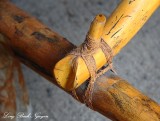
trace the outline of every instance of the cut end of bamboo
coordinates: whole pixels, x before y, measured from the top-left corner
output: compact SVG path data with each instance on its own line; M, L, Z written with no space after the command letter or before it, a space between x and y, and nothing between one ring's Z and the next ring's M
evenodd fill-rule
M106 17L102 14L98 14L95 18L91 24L89 31L87 36L93 40L100 41L101 39L101 37L103 33L104 28L106 21Z

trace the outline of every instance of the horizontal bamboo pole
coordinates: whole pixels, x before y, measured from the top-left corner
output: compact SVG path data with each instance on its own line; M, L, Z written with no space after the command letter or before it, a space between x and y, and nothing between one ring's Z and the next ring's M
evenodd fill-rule
M131 39L138 31L144 24L159 6L159 4L160 0L123 0L116 9L107 20L103 32L102 39L112 48L113 54L114 55L116 55ZM54 69L54 74L58 83L64 88L67 90L73 90L73 89L78 87L85 81L90 77L89 70L88 72L87 66L82 58L79 58L78 61L76 74L73 75L72 60L74 57L74 55L68 55L57 63ZM105 56L102 50L99 48L93 55L94 58L96 62L97 68L97 70L101 68L102 66L106 64L107 61ZM91 30L89 31L99 31L98 29L94 28L93 29L91 25Z
M37 72L54 83L58 86L52 74L52 69L57 62L65 55L66 51L69 51L75 47L75 46L70 43L65 39L51 30L46 32L46 27L34 18L33 18L21 10L16 7L12 4L8 2L0 2L0 32L9 39L8 43L12 48L18 58L25 64L32 68ZM160 106L155 102L142 94L122 79L115 77L102 77L97 79L93 93L93 106L94 110L99 112L105 116L113 120L118 121L160 121ZM84 84L79 87L76 91L79 98L83 104L83 97L87 86L85 82ZM51 39L55 39L56 38L56 42L48 41ZM27 16L27 18L24 17Z

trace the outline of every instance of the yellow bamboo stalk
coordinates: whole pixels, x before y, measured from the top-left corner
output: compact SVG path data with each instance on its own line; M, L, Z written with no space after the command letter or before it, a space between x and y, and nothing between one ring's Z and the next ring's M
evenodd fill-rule
M111 15L107 21L105 27L103 31L102 37L108 45L112 48L114 56L125 46L138 31L144 24L159 6L160 0L152 0L154 1L148 0L123 0L116 9ZM58 83L62 87L67 90L71 90L74 88L76 88L81 85L84 81L88 79L89 77L90 76L86 65L82 58L79 58L78 63L77 71L74 78L71 78L73 72L71 66L71 61L73 57L72 55L69 55L64 58L58 62L53 70L54 75ZM98 49L94 55L93 56L96 62L97 69L100 69L106 62L107 61L104 54L101 49ZM94 28L89 31L97 31L96 28L92 27ZM75 85L74 81L78 82L78 85ZM67 84L70 83L70 85Z
M98 44L99 44L103 33L106 21L106 17L104 15L100 14L98 15L97 15L91 24L90 28L87 35L87 39L89 39L86 41L95 41L97 45ZM68 74L68 80L75 80L73 81L61 81L57 83L59 84L63 87L65 87L70 90L73 90L71 89L76 88L76 86L80 85L79 84L77 85L77 83L79 82L75 81L77 74L78 71L76 71L75 68L73 72L71 67L71 71L69 76ZM76 70L79 70L80 66L79 65L81 64L82 60L82 58L78 58L77 67L78 69ZM92 49L95 47L89 46L88 49ZM63 78L62 75L61 78ZM55 79L58 80L58 78ZM75 56L70 56L73 57ZM55 70L57 70L56 68Z
M93 40L97 41L101 40L101 37L103 33L105 24L106 22L106 17L104 15L100 14L98 15L97 15L91 25L87 36Z

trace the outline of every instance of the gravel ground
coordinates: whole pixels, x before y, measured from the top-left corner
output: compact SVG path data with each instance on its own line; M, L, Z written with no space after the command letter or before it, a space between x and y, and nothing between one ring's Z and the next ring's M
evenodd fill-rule
M119 75L125 79L127 79L131 84L156 101L160 103L160 52L160 15L160 9L158 9L151 18L140 31L124 49L115 57L114 62L115 67ZM90 23L95 15L99 13L103 13L108 16L114 9L120 0L69 0L13 0L11 1L21 8L37 18L44 23L54 30L70 40L75 44L78 45L82 43L88 30ZM96 112L92 111L76 101L70 96L31 70L24 66L23 67L24 72L30 96L31 104L33 109L33 113L37 112L41 112L48 115L49 117L48 121L110 121L100 114Z

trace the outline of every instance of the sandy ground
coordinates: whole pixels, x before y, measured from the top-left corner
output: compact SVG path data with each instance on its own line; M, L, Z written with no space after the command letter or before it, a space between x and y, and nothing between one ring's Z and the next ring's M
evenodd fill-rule
M151 18L140 31L132 40L121 52L120 54L115 57L114 62L118 75L126 79L134 86L150 97L156 101L160 103L160 9L158 9ZM88 30L90 23L95 15L99 13L103 13L108 16L114 9L119 2L119 0L68 0L12 0L12 2L18 5L18 6L37 18L44 23L54 30L70 40L75 44L78 45L82 43ZM33 109L33 113L37 112L41 112L48 115L49 117L48 121L110 121L100 114L96 112L92 111L76 101L70 96L34 72L27 68L28 67L23 66L25 77L29 91L31 103Z

